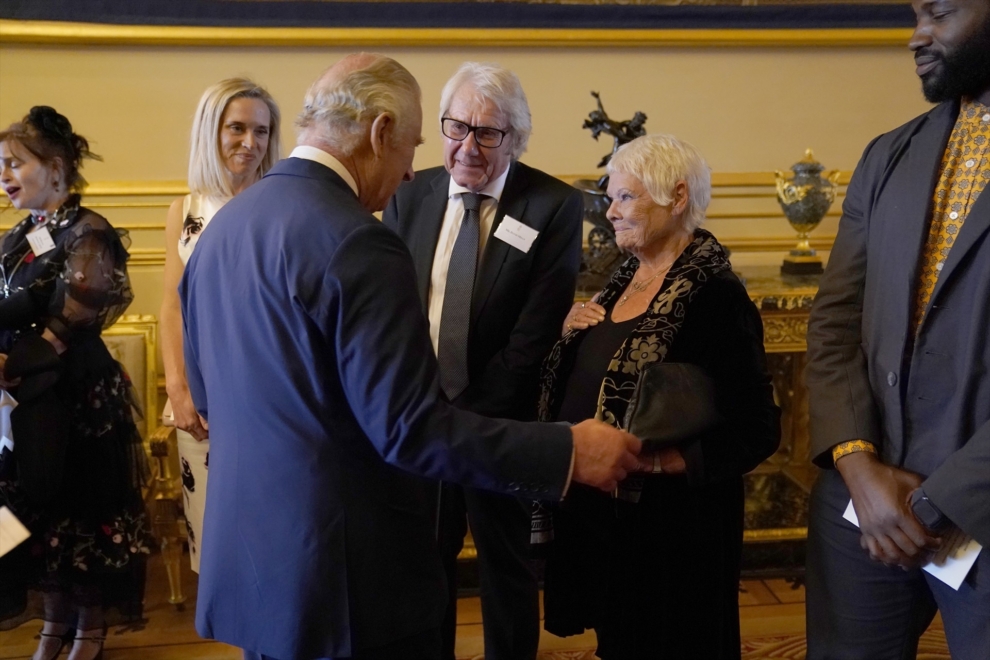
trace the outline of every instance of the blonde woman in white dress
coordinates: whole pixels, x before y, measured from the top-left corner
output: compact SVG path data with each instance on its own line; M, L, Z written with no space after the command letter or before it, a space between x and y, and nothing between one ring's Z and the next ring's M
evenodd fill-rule
M163 300L160 315L164 367L171 418L176 426L192 569L198 574L209 455L208 424L198 414L190 397L183 353L182 318L177 288L185 266L202 232L215 214L227 201L260 179L279 159L280 114L277 104L267 91L248 79L232 78L217 82L205 91L198 105L193 123L188 179L190 194L173 202L169 209L166 222L166 253Z

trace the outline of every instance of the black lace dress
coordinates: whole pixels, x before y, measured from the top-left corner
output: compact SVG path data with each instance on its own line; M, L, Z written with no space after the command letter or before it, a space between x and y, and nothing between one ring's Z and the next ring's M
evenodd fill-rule
M104 217L79 206L79 196L75 196L43 222L56 247L36 257L26 236L40 220L30 215L0 238L0 353L7 354L7 378L15 364L22 377L10 393L19 403L11 415L15 448L0 450L0 504L8 507L32 532L31 538L0 559L0 631L43 615L41 593L56 592L66 595L73 607L103 606L110 624L141 618L146 559L152 543L140 493L146 470L141 440L134 423L130 383L122 367L111 357L99 334L122 314L133 298L126 269L125 233L114 230ZM47 327L68 347L60 357L40 335Z

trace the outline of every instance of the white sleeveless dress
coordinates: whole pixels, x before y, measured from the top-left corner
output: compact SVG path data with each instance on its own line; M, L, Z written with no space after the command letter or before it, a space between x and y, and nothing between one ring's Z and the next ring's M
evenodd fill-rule
M198 441L189 433L177 429L177 438L183 488L185 516L187 526L191 565L193 572L199 573L209 456L209 440ZM183 265L187 263L203 230L220 208L227 202L230 198L215 198L198 195L187 195L183 201L183 226L178 245L178 253Z

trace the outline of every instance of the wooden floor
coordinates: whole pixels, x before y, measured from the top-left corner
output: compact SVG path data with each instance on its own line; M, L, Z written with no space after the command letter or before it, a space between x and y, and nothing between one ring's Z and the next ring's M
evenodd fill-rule
M196 577L186 568L183 572L184 588L189 598L183 611L165 602L167 583L160 557L156 554L150 563L145 623L111 629L106 642L105 660L241 660L239 649L200 639L193 628ZM744 581L740 594L740 611L742 635L750 651L745 658L803 658L804 608L804 589L782 580ZM459 660L479 658L484 653L480 606L478 598L463 598L458 601L457 655ZM541 638L541 659L564 658L571 660L590 660L596 644L593 633L562 639L544 632ZM0 632L0 659L30 658L36 646L40 622L29 622L12 631ZM759 650L772 647L785 647L781 655ZM932 627L940 630L941 622L937 621Z

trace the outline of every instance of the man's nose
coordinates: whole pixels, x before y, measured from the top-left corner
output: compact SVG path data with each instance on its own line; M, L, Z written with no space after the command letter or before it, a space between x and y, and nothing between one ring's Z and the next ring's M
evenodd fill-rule
M480 150L480 146L477 141L475 131L471 131L468 135L464 140L465 146L470 152L474 153L478 153Z
M919 20L916 25L915 29L909 41L908 46L911 51L915 52L932 44L932 38L930 32L930 28L927 21Z

